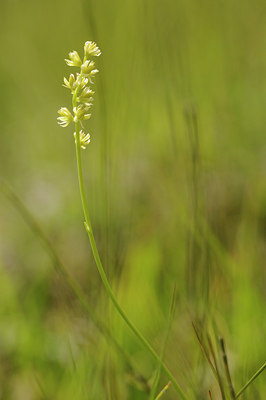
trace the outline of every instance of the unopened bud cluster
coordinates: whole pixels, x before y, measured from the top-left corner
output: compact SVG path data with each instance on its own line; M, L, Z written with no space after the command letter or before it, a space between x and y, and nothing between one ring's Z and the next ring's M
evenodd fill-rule
M93 78L98 71L95 67L95 62L90 58L101 55L101 53L95 42L87 41L84 46L84 56L82 61L77 51L73 51L69 53L69 59L65 60L68 66L81 68L79 73L69 75L69 79L64 78L64 86L71 91L73 100L72 99L73 109L71 113L66 107L62 107L58 112L60 116L57 118L60 126L67 127L71 122L75 123L75 127L79 126L78 123L82 126L82 121L88 119L92 116L89 111L92 105L94 92L89 85L93 83ZM83 132L83 130L79 130L79 141L81 148L85 149L87 144L90 142L90 135ZM76 132L74 132L75 141L77 141Z

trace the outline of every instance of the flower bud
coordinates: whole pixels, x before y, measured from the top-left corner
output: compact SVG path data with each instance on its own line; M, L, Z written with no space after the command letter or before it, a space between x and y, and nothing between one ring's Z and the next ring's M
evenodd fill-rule
M86 76L89 75L90 75L91 71L94 69L95 63L93 61L87 60L81 65L81 70L82 74Z
M81 90L88 84L88 78L85 77L80 75L81 74L77 74L77 78L74 86L75 90L77 87Z
M85 135L83 131L82 130L79 132L80 138L80 147L83 149L87 148L86 147L90 142L90 134ZM74 132L75 142L76 144L76 132Z
M84 52L85 56L89 57L92 56L100 56L101 52L99 48L97 47L96 43L95 43L91 41L87 41L84 46Z
M83 64L82 63L81 59L77 51L74 51L69 53L69 59L65 59L66 62L68 66L75 66L79 67Z
M58 114L61 116L57 118L58 122L59 125L63 127L70 125L68 124L74 120L72 115L70 111L65 107L62 107L58 112Z
M98 69L94 69L90 72L89 77L89 82L92 83L93 83L92 79L95 75L96 74L100 71Z
M75 115L74 118L74 122L77 122L81 120L85 120L90 118L91 116L91 114L86 113L89 111L89 107L81 104L77 107L74 107L73 110Z
M92 91L89 87L85 87L78 98L76 99L80 102L83 103L88 106L91 106L92 100L93 102L93 97L94 91Z
M75 82L75 77L72 73L69 78L69 79L68 81L65 77L64 80L64 84L63 86L70 89L72 91L76 88L74 87L76 80Z

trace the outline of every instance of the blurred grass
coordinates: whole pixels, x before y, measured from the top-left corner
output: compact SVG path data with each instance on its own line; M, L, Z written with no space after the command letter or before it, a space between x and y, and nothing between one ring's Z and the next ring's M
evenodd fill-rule
M220 397L194 335L191 322L196 321L206 330L215 330L225 338L235 387L240 389L265 360L265 304L266 172L265 109L266 103L265 4L262 0L235 2L153 0L73 1L20 2L3 0L0 5L0 32L2 56L0 63L0 129L1 135L0 158L1 175L16 191L41 224L72 275L81 285L98 315L107 322L119 342L130 355L145 378L149 380L157 367L135 340L108 304L96 271L82 224L72 132L56 125L56 112L59 107L68 104L69 98L60 83L69 70L62 61L70 50L81 50L85 40L95 40L102 51L96 85L95 105L89 126L92 142L84 156L85 177L90 210L105 268L119 298L131 318L159 352L164 340L171 294L175 283L177 290L177 308L166 351L166 362L191 398L207 400L210 387L215 399ZM0 293L0 399L148 399L144 384L126 373L124 362L99 333L76 299L53 269L53 264L35 236L6 199L1 196ZM265 379L261 376L247 391L246 398L264 399L266 392ZM177 398L172 387L163 396L169 399ZM160 389L167 383L162 375Z

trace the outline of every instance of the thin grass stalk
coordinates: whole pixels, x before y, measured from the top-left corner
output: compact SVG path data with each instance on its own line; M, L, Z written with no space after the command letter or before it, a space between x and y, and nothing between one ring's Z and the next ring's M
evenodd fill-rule
M211 339L209 335L207 337L209 346L213 359L217 375L218 381L219 381L219 385L222 397L223 400L225 399L225 395L223 387L223 385L219 370L215 354Z
M266 367L266 361L259 369L249 380L236 395L235 398L235 399L239 398L252 382L261 374Z
M230 394L232 400L235 400L235 391L233 385L231 376L230 372L229 367L227 356L225 348L225 343L223 338L221 336L220 340L220 344L222 352L223 361L226 375L228 383Z
M169 388L172 382L170 381L160 392L155 399L155 400L159 400Z
M194 323L192 323L196 336L202 350L202 351L206 358L210 366L214 376L217 382L221 392L222 398L224 400L225 400L225 397L224 392L222 386L220 386L220 381L218 375L218 374L215 367L211 361L211 360L203 344L195 327Z
M42 384L41 383L37 375L33 376L35 377L35 381L42 395L42 400L50 400L50 398L45 391Z
M172 295L171 302L169 310L167 324L165 336L162 348L161 355L162 362L165 356L166 347L168 342L169 334L171 327L174 313L175 309L176 286L175 285ZM161 373L161 363L159 363L156 373L154 381L150 395L149 400L154 400L157 389Z
M202 351L206 358L216 379L218 383L218 379L216 370L209 357L205 348L203 344L195 327L194 323L192 323L193 328L195 332L196 336L202 350Z

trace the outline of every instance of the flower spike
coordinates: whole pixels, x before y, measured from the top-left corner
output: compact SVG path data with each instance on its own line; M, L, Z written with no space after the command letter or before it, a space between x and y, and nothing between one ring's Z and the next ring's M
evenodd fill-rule
M80 72L76 73L76 75L70 74L69 78L64 78L64 82L63 86L71 90L72 96L73 112L69 111L66 107L62 107L58 112L59 116L57 119L60 126L63 127L67 127L72 121L75 125L75 131L79 132L78 138L74 132L75 142L79 144L82 149L85 149L90 142L90 135L85 133L79 129L80 124L82 126L82 121L89 119L92 115L88 112L92 105L94 92L87 84L93 84L93 78L98 71L95 67L95 62L90 58L101 55L100 50L94 42L87 41L84 46L84 54L83 61L76 50L69 53L69 59L65 59L68 66L80 67Z

